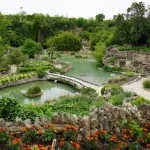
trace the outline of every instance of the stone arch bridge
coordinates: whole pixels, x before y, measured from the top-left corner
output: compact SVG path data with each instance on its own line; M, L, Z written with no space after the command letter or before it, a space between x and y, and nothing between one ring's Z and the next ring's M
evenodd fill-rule
M79 88L86 87L90 87L96 90L96 92L100 94L100 93L102 86L97 84L92 83L78 78L66 75L64 75L53 73L47 73L47 80L51 80L55 81L56 80L61 82L66 83L72 86L76 86L76 88L81 89Z

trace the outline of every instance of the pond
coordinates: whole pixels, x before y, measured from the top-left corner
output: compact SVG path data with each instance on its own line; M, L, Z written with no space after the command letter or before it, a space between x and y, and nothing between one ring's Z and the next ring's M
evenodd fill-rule
M24 84L11 87L2 89L0 89L0 96L8 95L16 99L21 103L39 103L37 102L43 103L47 100L51 100L56 99L61 96L64 95L71 95L75 93L77 91L70 86L62 83L55 83L48 81L34 81L36 82L32 82ZM27 98L23 96L23 93L25 93L29 87L33 86L31 85L36 85L36 84L40 85L41 89L43 93L42 95L37 97L31 98Z
M75 58L75 56L73 55L64 55L63 53L62 57L59 58L60 61L63 62L69 63L72 67L72 69L68 72L65 74L72 76L77 77L84 80L94 83L99 84L100 86L100 84L105 82L105 84L108 80L110 78L111 74L110 72L106 72L101 70L96 67L96 62L95 58L91 55L90 54L89 58Z

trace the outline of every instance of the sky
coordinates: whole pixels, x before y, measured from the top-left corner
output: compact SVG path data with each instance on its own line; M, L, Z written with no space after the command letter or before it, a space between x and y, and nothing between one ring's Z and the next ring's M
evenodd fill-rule
M112 19L114 15L116 15L119 13L125 13L127 8L131 6L132 2L144 2L146 6L150 5L150 0L102 0L0 0L0 12L3 14L16 14L20 12L21 11L20 7L24 7L21 9L29 14L37 13L48 14L51 16L60 15L58 16L73 17L77 18L80 17L89 18L93 17L94 19L97 14L102 13L104 14L106 19Z

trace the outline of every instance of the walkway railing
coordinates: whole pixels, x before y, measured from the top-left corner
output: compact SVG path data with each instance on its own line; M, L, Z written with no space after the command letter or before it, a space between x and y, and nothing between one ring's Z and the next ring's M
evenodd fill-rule
M92 85L99 87L100 87L100 85L93 83L92 83L88 81L86 81L82 79L75 77L67 75L63 75L54 73L48 73L48 75L51 75L55 77L55 76L60 77L64 79L70 79L68 80L73 81L84 86L86 86L80 82L82 82ZM80 81L77 81L78 79ZM76 78L77 80L75 80Z

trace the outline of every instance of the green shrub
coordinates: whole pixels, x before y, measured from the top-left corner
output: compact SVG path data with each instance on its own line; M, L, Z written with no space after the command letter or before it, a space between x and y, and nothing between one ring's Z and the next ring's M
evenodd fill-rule
M80 49L82 45L81 40L79 36L74 34L70 32L61 32L61 33L48 39L47 42L47 46L50 47L52 46L56 48L54 49L57 51L76 51L80 50Z
M117 48L121 51L132 51L130 50L137 51L141 51L141 50L146 52L150 52L150 48L149 47L141 46L138 47L134 46L121 46Z
M104 66L101 68L106 71L113 72L119 72L123 71L122 68L118 67L114 67Z
M8 70L8 68L0 68L0 72L7 72Z
M46 74L46 72L44 70L40 69L39 70L38 68L37 73L38 78L43 78Z
M42 133L42 141L45 142L52 142L52 141L56 136L55 132L54 134L54 129L51 127L49 127L49 128L45 130L46 131Z
M150 80L145 80L144 82L143 80L143 84L144 88L149 89L150 89Z
M49 66L51 64L47 61L38 61L34 60L32 61L28 61L24 63L22 67L28 68L41 67L45 66Z
M15 99L8 97L4 96L0 98L0 118L4 118L6 120L10 120L8 121L14 120L17 116L17 115L20 111L20 106L19 102Z
M75 55L75 52L71 52L71 55Z
M75 55L76 58L82 58L82 55Z
M18 114L18 117L20 117L24 120L27 119L31 119L32 122L34 122L35 118L38 117L39 117L39 118L44 116L48 118L49 118L51 117L53 113L52 108L48 105L50 104L45 103L41 105L26 104L22 105L21 106L21 110Z
M30 88L29 88L26 94L30 95L34 94L41 93L41 89L39 85L34 85Z
M111 94L114 95L121 93L119 92L123 92L123 91L122 87L119 86L115 84L106 84L106 86L105 84L101 90L101 94L104 95L104 93L105 89L110 88L111 88Z
M43 60L48 60L49 59L48 55L44 55L43 58Z
M137 106L143 103L150 104L150 101L142 97L138 97L138 98L132 101L131 104Z
M49 72L54 73L59 73L64 74L65 72L63 68L61 68L51 67L49 70Z
M133 77L135 74L135 72L131 71L126 71L124 74L129 77Z
M36 136L36 132L37 132L36 128L32 127L29 128L28 127L23 135L22 140L24 143L28 143L29 144L33 142L34 140L35 142Z
M111 96L109 100L107 100L113 104L113 105L118 106L122 106L123 101L124 97L124 94L122 93L119 94Z
M54 112L65 112L71 114L82 115L80 116L88 115L89 113L89 108L92 106L103 107L104 105L104 99L101 97L95 98L84 95L78 95L80 96L76 96L70 97L68 96L60 99L57 101L55 105L51 105L53 113Z
M2 142L8 143L10 139L10 136L8 130L7 132L5 128L1 128L0 126L0 144L1 142L4 143Z
M19 68L19 72L27 72L36 71L42 69L40 70L45 70L51 68L51 66L44 66L42 67L37 67L29 68L21 67Z
M88 87L84 87L80 89L82 95L87 95L93 97L99 96L96 94L96 90L92 88Z

